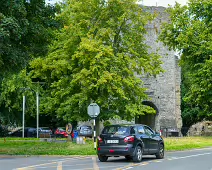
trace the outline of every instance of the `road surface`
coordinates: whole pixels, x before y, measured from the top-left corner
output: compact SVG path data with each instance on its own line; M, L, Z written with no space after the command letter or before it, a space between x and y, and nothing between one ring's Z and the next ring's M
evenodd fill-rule
M112 158L114 157L109 158L107 162L100 162L96 156L28 156L30 157L24 156L14 156L0 155L0 170L130 170L175 170L212 170L212 148L206 148L204 149L199 149L187 151L169 152L165 153L165 158L161 160L155 158L155 156L144 156L141 163L134 163L130 161L126 161L124 157Z

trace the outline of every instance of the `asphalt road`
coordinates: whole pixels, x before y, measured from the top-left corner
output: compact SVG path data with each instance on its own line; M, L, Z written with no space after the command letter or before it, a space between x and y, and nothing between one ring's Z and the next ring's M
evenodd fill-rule
M134 163L126 160L122 157L116 158L109 158L107 162L100 162L96 156L77 156L73 157L59 156L32 156L28 157L22 156L12 156L0 155L0 170L44 170L42 169L49 170L130 170L156 170L154 169L163 170L212 170L212 148L207 148L205 149L200 149L187 151L171 152L167 152L164 159L160 160L157 159L153 156L144 156L141 163Z

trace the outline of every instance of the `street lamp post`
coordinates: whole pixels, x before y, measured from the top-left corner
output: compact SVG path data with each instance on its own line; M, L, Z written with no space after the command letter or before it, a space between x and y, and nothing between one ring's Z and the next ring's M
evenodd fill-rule
M26 100L25 91L27 90L31 90L35 92L33 89L27 88L20 88L24 90L23 99L23 109L22 124L22 128L23 128L22 132L22 136L24 139L24 135L25 119L25 108ZM39 124L39 91L37 88L36 95L36 108L37 114L36 118L37 134L37 138L39 138L39 130L38 132ZM44 82L35 82L38 84L44 84Z
M36 96L36 106L37 114L36 119L37 133L37 138L39 138L39 129L38 131L39 127L39 88L38 89L37 87ZM44 82L34 82L32 83L37 83L38 87L39 87L40 84L42 85L46 83Z
M26 100L25 91L31 89L29 88L20 88L24 91L23 94L23 109L22 122L22 129L23 127L22 132L22 136L24 139L24 135L25 121L25 108Z
M24 133L25 119L25 106L26 98L24 93L23 98L23 110L22 123L22 136L24 139Z
M37 112L37 138L39 138L38 130L39 126L39 94L37 90L36 94L36 98Z

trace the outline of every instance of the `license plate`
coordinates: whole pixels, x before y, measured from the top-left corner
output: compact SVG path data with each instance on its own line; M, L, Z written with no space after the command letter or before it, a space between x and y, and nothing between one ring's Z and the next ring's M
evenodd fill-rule
M119 140L107 140L107 143L119 143Z

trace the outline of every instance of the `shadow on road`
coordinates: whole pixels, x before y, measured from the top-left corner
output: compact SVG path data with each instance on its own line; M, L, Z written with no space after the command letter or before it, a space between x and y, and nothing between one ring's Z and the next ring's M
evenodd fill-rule
M133 161L132 160L128 160L123 157L109 157L107 162L116 163L126 163L124 162L129 163L133 163ZM154 160L157 160L155 156L144 156L143 155L142 162L146 162Z

